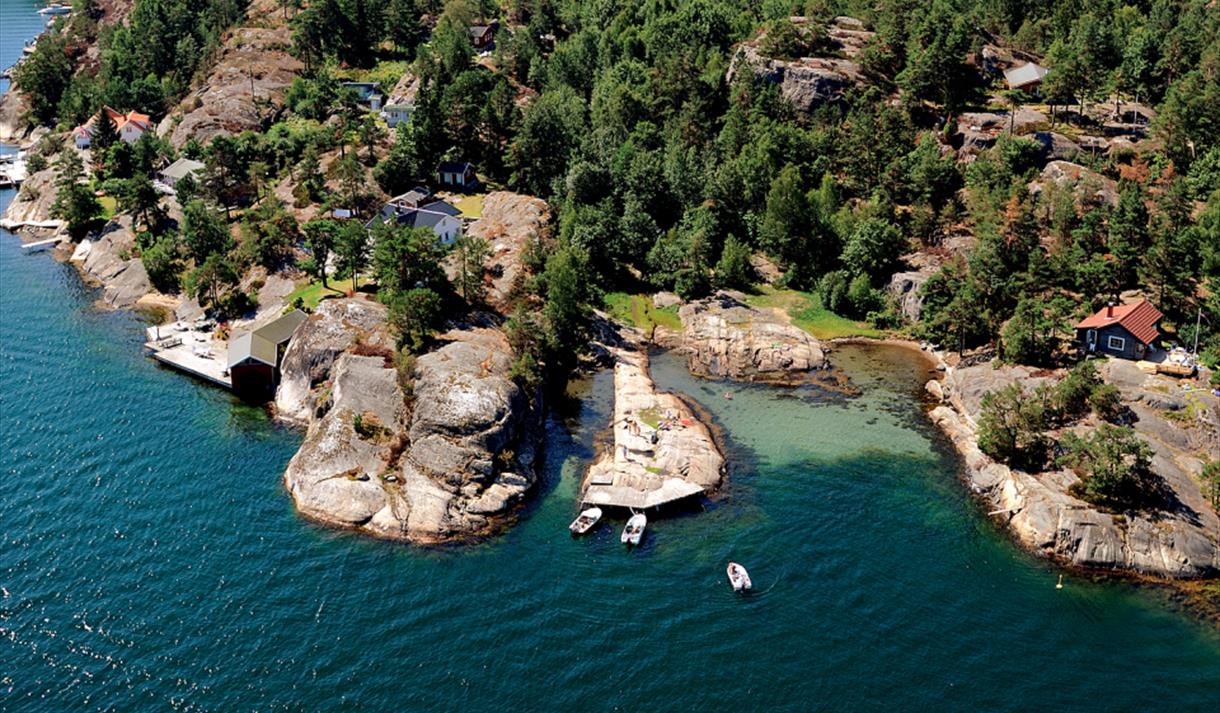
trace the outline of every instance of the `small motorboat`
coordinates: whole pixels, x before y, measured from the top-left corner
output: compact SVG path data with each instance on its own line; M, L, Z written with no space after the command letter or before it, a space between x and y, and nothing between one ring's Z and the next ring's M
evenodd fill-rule
M70 14L72 10L71 6L57 3L55 3L37 11L39 15L48 16L65 15Z
M744 566L734 562L729 562L727 569L728 578L735 592L740 592L752 589L752 583L748 573Z
M601 509L597 507L593 507L582 511L576 519L569 526L570 531L575 535L582 535L588 532L600 519L602 515Z
M634 514L627 522L621 536L621 543L628 544L634 546L638 546L640 542L647 523L647 518L643 513Z

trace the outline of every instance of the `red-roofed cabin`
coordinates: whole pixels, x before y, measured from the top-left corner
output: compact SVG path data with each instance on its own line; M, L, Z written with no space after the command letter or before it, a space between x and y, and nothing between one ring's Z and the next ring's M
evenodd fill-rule
M1157 325L1163 314L1145 300L1126 305L1109 305L1075 325L1077 339L1088 354L1100 353L1126 359L1137 360L1144 359L1149 352L1154 350L1154 344L1160 336Z

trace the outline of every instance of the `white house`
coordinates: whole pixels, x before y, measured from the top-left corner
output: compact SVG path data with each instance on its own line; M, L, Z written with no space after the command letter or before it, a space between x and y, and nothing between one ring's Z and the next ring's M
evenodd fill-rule
M102 110L106 113L114 125L120 139L129 144L133 143L139 139L144 133L152 128L152 123L149 116L133 111L123 114L105 105ZM91 145L96 128L96 122L101 112L93 116L84 124L74 130L75 144L78 148L86 148Z
M405 123L409 122L414 108L411 104L387 104L381 112L381 116L386 122L388 126L392 128L401 123Z
M204 170L205 166L202 162L197 161L187 158L180 158L158 173L158 175L161 181L171 188L175 187L179 181L188 176L198 181L199 173Z
M371 230L378 223L384 224L392 221L411 228L426 228L432 231L441 245L451 245L461 233L462 225L459 209L443 200L437 200L418 207L409 207L398 202L387 203L378 214L365 226Z

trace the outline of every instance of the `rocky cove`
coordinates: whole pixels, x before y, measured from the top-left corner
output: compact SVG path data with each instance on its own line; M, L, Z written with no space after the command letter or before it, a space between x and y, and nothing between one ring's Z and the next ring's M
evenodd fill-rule
M419 360L411 377L417 388L408 400L390 356L393 347L384 308L374 302L357 298L324 301L288 351L275 404L277 416L307 431L305 443L284 474L284 484L300 511L310 519L384 538L429 544L485 536L508 524L535 484L544 408L507 378L512 356L502 334L490 326L450 330L440 337L441 348ZM974 422L982 394L1029 375L1018 371L977 366L946 371L945 380L928 385L938 403L929 415L962 455L965 482L1023 547L1071 566L1170 578L1208 578L1220 571L1219 524L1188 473L1199 468L1198 443L1175 443L1173 424L1139 395L1138 378L1125 393L1147 424L1162 424L1159 435L1140 430L1157 451L1155 466L1185 507L1177 515L1102 512L1066 493L1075 478L1066 472L1030 475L992 462L978 450ZM722 292L679 308L683 330L646 336L616 324L617 343L639 351L652 344L680 351L691 373L706 378L788 385L813 382L841 387L839 372L830 368L829 347L789 324L781 312L748 307L740 293ZM102 289L98 304L111 309L177 305L153 292L140 260L131 255L136 240L129 216L109 222L99 234L77 246L67 243L56 253ZM528 235L537 233L551 217L544 202L508 194L492 194L487 218L471 227L495 240L497 269L491 297L502 300L510 291ZM52 169L35 175L5 215L11 222L47 221L54 194ZM25 239L39 239L63 229L28 228ZM720 482L700 483L706 493L715 492ZM1119 363L1114 372L1134 377Z
M393 340L387 330L385 308L367 299L349 298L325 301L297 331L285 355L274 407L279 419L307 428L304 443L285 471L284 484L300 512L313 520L383 538L428 544L476 538L494 532L508 522L536 484L545 406L541 393L527 393L510 376L512 353L492 314L479 324L456 326L438 335L436 346L404 368L394 364ZM588 471L582 499L609 504L638 500L643 508L653 495L683 497L716 492L725 470L724 459L708 427L680 395L657 393L648 372L647 346L629 329L603 322L605 342L594 346L616 369L614 443ZM767 312L748 308L727 293L690 306L683 348L692 373L705 374L708 363L735 377L794 384L800 376L828 365L819 342ZM674 424L661 433L658 421ZM661 436L650 442L644 431Z
M490 326L450 330L440 337L441 348L417 361L412 376L416 390L408 400L391 359L393 340L387 331L385 309L371 301L358 298L324 301L288 351L275 404L277 416L306 430L305 443L284 474L284 484L300 511L310 519L384 538L433 543L484 536L506 526L535 485L543 410L535 395L524 395L508 376L512 356L502 334ZM1188 474L1199 468L1198 443L1179 443L1181 432L1139 394L1138 378L1125 392L1146 424L1162 424L1156 433L1140 430L1158 452L1154 465L1184 505L1179 514L1104 513L1066 493L1075 478L1066 472L1029 475L992 462L978 451L974 423L981 395L1029 374L978 366L947 370L945 380L928 386L940 402L929 415L961 453L966 483L1021 545L1034 552L1072 566L1169 578L1209 578L1220 570L1219 523ZM829 347L787 323L780 312L747 307L743 294L723 292L679 308L683 330L652 335L654 344L680 351L691 373L705 378L792 385L813 381L834 387L840 375L830 367ZM177 305L154 293L140 260L131 256L136 239L129 216L112 221L91 239L56 251L100 288L99 305L113 309ZM493 193L487 218L472 226L495 240L497 269L492 296L501 300L510 292L525 241L550 219L545 202ZM10 221L35 223L47 220L54 197L53 170L34 175L6 215ZM618 326L619 338L637 351L648 347L646 336ZM25 239L40 239L57 229L29 228ZM711 481L699 484L709 494L720 485ZM1135 378L1119 363L1114 372Z

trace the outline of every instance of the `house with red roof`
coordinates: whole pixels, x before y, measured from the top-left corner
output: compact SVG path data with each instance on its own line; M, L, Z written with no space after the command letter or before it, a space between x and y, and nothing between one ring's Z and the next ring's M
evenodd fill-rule
M1138 360L1144 359L1149 352L1155 350L1155 342L1161 337L1157 325L1164 315L1146 300L1124 305L1108 305L1075 325L1077 340L1088 354L1104 354L1125 359Z
M88 121L74 130L75 143L77 147L81 149L89 147L92 142L97 120L103 110L113 123L121 140L129 144L133 143L139 139L144 133L152 128L150 116L133 111L124 114L105 105L99 113L90 117Z

